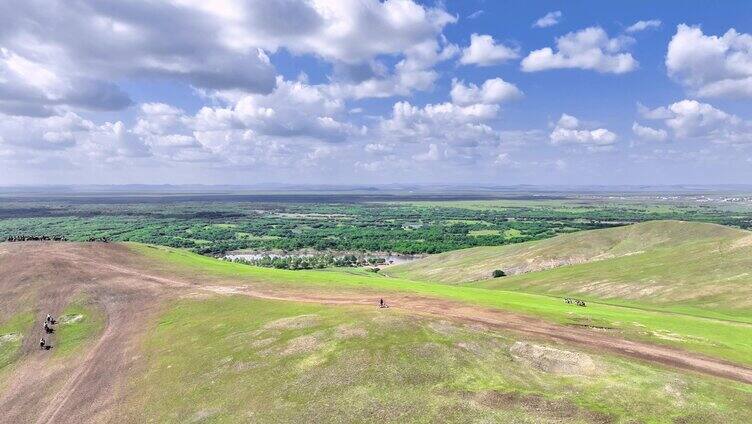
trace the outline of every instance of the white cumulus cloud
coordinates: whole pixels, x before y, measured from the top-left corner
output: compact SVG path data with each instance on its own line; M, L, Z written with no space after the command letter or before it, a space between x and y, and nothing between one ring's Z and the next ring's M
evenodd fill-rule
M488 79L479 87L474 84L465 85L463 81L453 80L450 94L453 102L460 105L465 105L481 103L484 104L497 104L522 97L522 93L514 84L507 82L500 78Z
M562 16L562 11L553 11L548 13L534 22L532 26L538 28L544 28L552 26L558 24Z
M521 65L522 70L526 72L533 72L554 69L572 68L619 74L629 72L637 68L638 64L631 54L624 51L634 40L629 37L624 36L609 38L606 32L600 27L591 27L575 32L569 33L556 39L556 51L549 47L544 48L530 52L528 56L523 59Z
M732 28L721 36L705 35L700 27L681 24L669 43L665 62L669 75L679 81L692 92L701 97L752 97L752 35L738 32Z
M696 100L685 99L671 104L667 106L650 109L643 106L639 108L640 114L647 119L651 119L665 125L666 129L670 131L676 140L693 140L724 144L740 145L752 142L752 121L743 119L738 116L719 109L707 103L703 103ZM666 130L659 129L651 129L664 135ZM646 133L641 127L640 132Z
M657 141L659 142L666 141L668 137L667 131L663 129L657 129L650 127L641 125L636 122L634 122L632 126L632 131L639 139L649 141Z
M548 137L553 145L560 145L573 144L586 146L590 150L605 150L611 148L618 138L616 134L604 128L599 128L590 130L582 128L582 124L576 117L563 113Z
M491 35L480 35L475 33L471 35L471 41L470 45L462 50L462 55L460 59L460 63L466 65L474 64L480 66L489 66L499 64L519 57L519 53L516 48L509 47L501 43L497 43Z

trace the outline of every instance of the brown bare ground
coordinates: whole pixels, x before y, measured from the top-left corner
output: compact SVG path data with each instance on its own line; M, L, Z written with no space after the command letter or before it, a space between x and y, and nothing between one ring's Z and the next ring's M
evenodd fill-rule
M265 299L340 305L376 305L380 296L353 292L331 294L310 292L243 281L234 286L205 284L200 278L183 275L176 277L163 270L158 274L151 269L149 263L123 245L94 243L25 242L0 244L0 318L4 319L29 307L33 308L38 320L24 339L20 358L0 387L0 421L18 423L124 422L129 418L113 416L114 407L125 395L122 390L127 379L139 372L139 340L165 300L195 295L199 292L224 295L244 295ZM382 310L386 314L395 309L405 313L418 314L512 331L539 339L560 341L568 345L583 347L752 384L752 369L738 365L669 347L621 339L614 335L592 329L562 326L531 317L444 300L400 294L390 294L387 299L392 309ZM73 297L83 293L106 314L106 326L100 335L78 355L60 358L53 355L54 351L40 351L36 344L42 335L41 324L46 313L58 314Z

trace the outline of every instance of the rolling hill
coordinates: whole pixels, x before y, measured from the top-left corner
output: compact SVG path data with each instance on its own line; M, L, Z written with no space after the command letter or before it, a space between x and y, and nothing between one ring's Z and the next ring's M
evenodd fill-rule
M624 422L750 422L752 418L752 354L752 324L685 314L594 303L586 308L573 307L548 296L500 290L422 282L332 270L296 271L265 269L222 261L181 250L136 244L30 242L0 244L0 410L5 411L0 421L24 423L136 422L542 422L583 423ZM37 343L44 334L40 324L48 312L57 317L51 350L40 350ZM392 306L384 310L375 306L381 296Z
M627 226L567 234L545 240L498 247L481 247L438 254L407 264L388 268L382 272L389 276L454 284L469 284L479 287L605 299L628 300L667 305L699 306L724 310L750 310L752 303L752 232L712 224L676 221L652 221ZM492 279L491 274L496 268L505 271L509 277Z

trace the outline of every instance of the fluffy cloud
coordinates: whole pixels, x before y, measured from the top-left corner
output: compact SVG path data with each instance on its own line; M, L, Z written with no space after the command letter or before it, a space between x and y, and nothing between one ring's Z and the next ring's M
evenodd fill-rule
M558 24L562 16L562 11L554 11L548 13L534 22L532 26L538 28L544 28L552 26Z
M332 96L327 92L326 87L309 85L302 81L287 81L278 76L276 89L268 95L242 95L234 100L234 104L229 107L204 107L197 114L194 122L197 129L203 131L234 129L250 129L261 135L291 138L312 138L330 142L342 141L349 133L358 131L358 129L340 121L337 117L345 112L344 102L340 99Z
M752 121L746 121L737 116L718 109L709 104L687 99L666 106L652 109L641 107L639 111L644 118L659 121L672 133L675 139L704 141L722 144L746 144L752 142ZM665 130L654 130L661 131L665 134Z
M438 63L453 58L460 52L457 46L447 42L441 35L443 28L448 24L456 22L456 18L440 8L427 8L409 0L369 0L358 2L343 2L335 0L313 0L310 5L319 18L320 24L316 30L293 38L283 35L275 38L275 44L261 39L258 43L274 48L283 47L295 53L316 55L334 64L331 89L336 96L357 98L408 95L415 90L429 90L439 76L432 68ZM381 56L402 57L391 69L380 60ZM281 20L279 12L271 8L271 14ZM263 24L276 31L276 25Z
M181 110L165 104L147 104L141 105L134 132L144 140L156 154L168 159L181 161L212 160L233 164L276 164L291 163L293 157L305 158L307 165L327 159L336 152L329 144L353 140L364 134L367 129L350 124L342 119L347 114L343 100L331 96L324 86L312 86L303 81L288 81L278 77L274 91L268 94L253 94L229 92L218 93L217 101L226 102L225 106L203 107L194 115L190 115Z
M497 104L522 97L522 93L515 85L505 81L500 78L486 80L480 88L474 84L465 85L463 81L453 80L450 94L453 102L460 105L479 104Z
M651 20L646 20L648 21L641 20L626 28L626 33L634 33L643 31L649 29L656 28L660 28L662 21L655 19Z
M441 156L437 145L432 143L428 145L428 150L427 152L414 155L413 158L417 161L435 161L439 160Z
M499 78L486 80L482 85L468 84L456 79L452 81L451 102L430 104L420 107L405 101L395 103L390 117L381 119L376 127L368 133L368 138L373 138L378 141L370 143L364 148L367 153L385 155L396 160L406 156L417 162L437 162L462 166L475 165L482 160L488 160L498 154L497 147L503 144L508 147L513 147L524 138L529 138L523 132L503 133L493 128L493 124L501 110L499 104L519 97L523 94L513 85ZM388 166L384 161L372 161L367 163L367 169L382 169Z
M556 39L556 52L549 47L533 51L523 59L521 69L526 72L534 72L552 69L571 68L593 70L598 72L619 74L629 72L637 68L638 63L630 53L624 52L625 48L633 42L633 38L622 36L614 38L609 38L606 32L600 27L590 27L577 32L569 33Z
M649 141L657 141L659 142L666 141L668 137L667 131L662 129L657 129L650 127L641 125L636 122L634 122L632 126L632 131L639 139Z
M605 150L611 147L616 142L617 138L616 134L604 128L599 128L591 130L583 129L581 123L576 117L566 114L562 114L549 136L550 141L554 145L576 144L585 146L590 150Z
M152 155L149 147L121 121L108 122L98 125L72 112L67 112L63 114L46 117L20 116L4 116L0 121L0 159L10 161L15 164L45 164L45 166L60 166L64 164L75 166L110 163L138 158L145 158Z
M703 97L752 97L752 35L738 32L732 28L722 36L706 36L699 27L681 24L669 43L665 62L669 75L679 81L697 95Z
M257 46L237 41L228 33L233 16L223 8L202 9L192 2L172 3L159 3L136 1L125 4L93 1L68 2L62 1L19 1L11 0L0 5L0 25L7 29L0 33L0 42L7 49L6 58L18 57L33 62L48 73L55 89L76 91L82 85L89 87L87 98L77 102L62 97L59 102L73 105L93 102L90 98L104 98L94 105L124 106L126 102L105 101L118 93L112 81L120 78L139 77L164 77L182 80L199 87L212 88L241 88L253 91L269 92L274 85L274 69ZM26 82L33 85L34 79L30 78Z
M417 90L427 90L431 88L438 77L438 73L432 69L436 64L453 58L459 51L456 45L446 43L442 44L434 40L429 40L423 43L412 46L405 51L405 58L397 63L393 70L389 70L386 66L377 61L366 64L347 64L336 66L332 84L328 85L328 89L333 96L344 98L390 97L397 95L408 95Z
M421 108L413 105L408 102L399 102L394 105L391 117L381 121L379 128L379 133L382 138L391 142L409 143L422 142L440 142L475 146L480 143L497 141L498 135L486 122L496 117L499 111L499 105L479 104L474 104L463 106L452 103L429 104Z
M70 2L59 0L8 0L0 4L0 113L49 117L60 106L107 110L123 109L132 102L116 83L128 78L160 78L181 81L201 89L222 90L241 90L252 93L270 93L274 88L276 72L266 53L284 49L296 54L314 55L341 68L378 67L380 56L404 57L391 72L375 75L360 87L349 88L355 97L367 97L377 93L408 94L412 89L429 89L437 77L430 67L458 53L456 46L440 46L442 28L457 19L440 8L423 6L411 0L401 0L344 2L336 0L229 0L210 4L196 0L165 2L137 0L124 3L89 0Z
M246 29L251 37L257 37L258 44L272 48L276 44L297 53L311 53L335 61L359 63L380 55L401 53L413 46L435 39L445 25L455 22L456 18L440 8L427 8L410 0L367 0L356 2L344 2L337 0L292 1L288 0L258 0L246 8L254 16L253 25ZM289 18L300 14L304 11L312 22L307 31L290 34L299 26ZM280 13L279 4L285 4L290 13Z
M463 50L460 60L460 64L468 65L472 64L480 66L487 66L499 64L509 60L518 58L519 54L517 50L496 42L491 35L487 35L471 34L471 44Z
M83 145L82 151L90 159L107 163L116 162L126 159L147 157L151 156L151 150L133 131L129 130L123 122L118 121L114 123L107 122L94 128L85 135L81 141Z
M738 125L741 122L739 118L718 109L708 104L699 102L694 100L683 100L669 106L668 109L673 115L665 121L667 126L673 130L677 136L683 138L710 135L720 130L724 132L728 128Z
M379 141L369 145L366 150L374 151L377 147L373 144L388 146L395 146L395 151L386 155L395 163L380 161L378 169L401 167L414 170L415 162L436 162L439 168L446 166L452 167L473 165L484 158L491 158L500 142L499 132L492 128L491 123L497 116L500 108L497 104L476 103L464 105L448 102L418 107L404 101L395 103L390 117L381 120L368 137ZM372 162L369 166L373 168L378 164ZM413 159L405 162L404 157Z
M42 117L56 114L55 107L61 105L69 105L98 110L114 110L123 108L131 104L129 97L114 84L97 79L57 73L49 65L25 58L6 48L0 48L0 112L12 115L33 116Z
M12 146L24 150L64 150L74 147L81 135L93 130L96 126L92 122L84 119L71 111L63 115L46 117L8 116L0 120L0 137L2 137L2 143L6 148Z

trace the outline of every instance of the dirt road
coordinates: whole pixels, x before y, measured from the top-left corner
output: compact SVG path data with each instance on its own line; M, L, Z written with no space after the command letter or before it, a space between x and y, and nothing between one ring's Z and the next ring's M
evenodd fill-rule
M0 300L3 313L12 314L18 302L32 288L37 295L33 301L41 318L48 310L57 314L72 297L84 293L100 308L106 318L104 330L82 356L63 359L34 347L37 329L24 342L21 359L0 391L0 410L9 411L1 419L21 423L50 423L112 421L111 408L123 395L119 390L128 377L139 369L138 340L147 329L147 322L158 310L163 301L197 293L228 295L244 295L264 299L340 305L377 305L378 296L353 292L324 294L286 288L272 288L247 281L209 281L184 275L178 277L149 269L148 264L124 246L112 244L35 243L0 243ZM752 369L739 365L669 347L628 340L597 330L559 325L531 317L449 301L401 294L388 294L391 309L404 313L427 315L464 322L479 323L492 328L512 331L532 337L559 341L574 346L579 346L752 384Z

